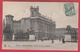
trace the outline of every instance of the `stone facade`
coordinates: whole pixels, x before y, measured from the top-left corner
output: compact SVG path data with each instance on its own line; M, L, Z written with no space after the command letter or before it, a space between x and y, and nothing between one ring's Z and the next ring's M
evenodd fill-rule
M5 22L6 26L8 23L10 25L13 32L15 34L19 31L21 30L22 31L25 33L28 32L29 29L29 31L34 30L34 34L37 40L38 39L51 39L53 35L54 38L55 34L55 30L56 26L55 21L52 20L47 18L46 16L41 15L41 13L39 13L39 7L38 6L36 7L32 7L31 5L30 9L31 13L30 11L31 14L30 17L23 18L17 21L12 19L15 17L13 15L9 15L11 14L5 16L6 18L6 24Z

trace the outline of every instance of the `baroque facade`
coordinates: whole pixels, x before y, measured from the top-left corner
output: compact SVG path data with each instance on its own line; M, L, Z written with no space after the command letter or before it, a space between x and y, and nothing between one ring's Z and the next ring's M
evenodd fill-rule
M30 16L25 18L23 18L17 21L12 19L14 18L14 16L10 14L5 16L7 18L5 20L6 24L5 22L6 26L8 23L11 27L11 29L15 35L18 31L22 30L20 31L23 31L25 33L29 31L34 30L34 34L37 40L38 39L43 38L48 39L52 37L55 37L55 30L56 26L55 21L54 21L50 19L45 16L41 15L41 13L39 13L39 7L38 6L36 7L31 6L30 9Z

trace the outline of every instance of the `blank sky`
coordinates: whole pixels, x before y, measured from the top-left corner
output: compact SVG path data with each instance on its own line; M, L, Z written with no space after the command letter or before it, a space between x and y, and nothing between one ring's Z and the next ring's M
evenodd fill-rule
M47 16L52 18L52 20L56 22L56 27L59 28L63 28L67 26L67 25L71 25L72 27L76 27L77 29L78 25L78 3L76 3L78 2L74 3L76 14L77 15L71 16L66 16L64 12L65 12L64 9L64 4L67 2L3 2L3 18L5 18L5 15L10 14L14 16L14 20L18 20L24 17L29 17L30 15L30 6L36 6L34 7L39 6L39 11L42 15Z

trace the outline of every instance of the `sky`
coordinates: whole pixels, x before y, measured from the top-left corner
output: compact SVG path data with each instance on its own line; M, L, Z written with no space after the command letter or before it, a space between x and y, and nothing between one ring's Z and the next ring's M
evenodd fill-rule
M22 18L26 17L26 18L30 16L30 6L35 6L33 7L39 6L39 11L42 15L47 16L47 17L52 19L52 20L56 22L56 28L64 28L68 25L71 25L73 27L78 28L78 3L76 2L74 2L74 5L75 9L74 7L76 14L76 15L71 16L67 16L65 15L65 11L64 4L68 2L3 2L3 19L5 19L5 15L6 15L10 14L14 16L14 20L18 20Z

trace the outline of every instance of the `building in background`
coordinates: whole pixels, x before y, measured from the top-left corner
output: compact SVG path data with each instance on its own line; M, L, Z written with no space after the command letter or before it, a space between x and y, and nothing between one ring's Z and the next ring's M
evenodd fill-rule
M78 29L76 28L71 27L69 30L69 33L67 29L68 28L56 28L55 33L57 37L57 39L62 40L60 39L65 39L66 42L73 42L78 41Z

